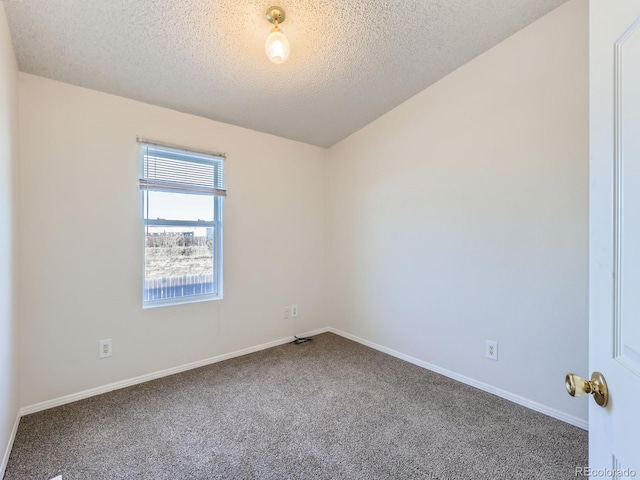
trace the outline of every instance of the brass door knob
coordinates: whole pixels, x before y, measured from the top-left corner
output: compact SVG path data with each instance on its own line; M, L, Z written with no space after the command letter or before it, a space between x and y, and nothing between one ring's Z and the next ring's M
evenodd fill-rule
M599 406L604 407L607 405L609 396L608 389L604 376L599 372L594 372L591 377L590 381L586 380L578 375L571 373L566 375L565 385L568 392L571 396L581 396L590 393L594 396L594 399Z

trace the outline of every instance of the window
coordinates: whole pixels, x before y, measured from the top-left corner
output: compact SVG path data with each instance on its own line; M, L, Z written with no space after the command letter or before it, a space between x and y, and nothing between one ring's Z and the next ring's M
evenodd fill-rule
M143 307L149 307L222 298L222 233L223 201L226 194L224 182L224 155L198 152L158 144L139 139L141 172L140 185L142 200L144 227L144 268Z

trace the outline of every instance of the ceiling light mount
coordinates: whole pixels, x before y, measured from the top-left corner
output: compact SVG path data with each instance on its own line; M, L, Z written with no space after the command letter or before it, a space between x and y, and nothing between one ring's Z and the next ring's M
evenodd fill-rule
M283 23L286 17L284 10L280 7L276 6L272 6L267 10L266 15L267 20L271 23L277 26L279 24Z
M266 15L267 20L274 25L270 32L265 44L265 51L267 56L273 63L280 64L286 60L290 52L290 46L287 38L278 26L284 21L286 16L284 11L281 7L273 6L267 10Z

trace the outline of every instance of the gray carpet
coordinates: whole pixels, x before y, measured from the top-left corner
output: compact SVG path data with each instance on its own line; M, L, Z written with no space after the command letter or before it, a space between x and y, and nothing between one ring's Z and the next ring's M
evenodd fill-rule
M289 344L102 395L27 416L21 420L5 476L6 480L19 479L47 480L61 473L64 480L126 479L574 479L574 466L587 466L587 432L329 333L316 336L313 342L299 345Z

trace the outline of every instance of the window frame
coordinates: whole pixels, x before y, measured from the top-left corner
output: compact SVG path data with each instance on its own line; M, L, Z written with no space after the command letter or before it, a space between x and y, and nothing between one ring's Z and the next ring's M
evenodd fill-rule
M181 156L194 158L198 156L211 158L214 172L213 185L220 184L218 180L222 175L222 186L224 182L224 163L226 159L226 154L198 151L183 147L138 138L138 156L140 179L139 183L142 220L142 243L143 247L142 266L142 309L219 300L223 299L223 228L224 200L227 190L214 188L211 193L195 192L187 188L180 188L173 185L168 188L150 188L149 183L144 170L145 158L148 154L148 148L163 149L169 152L174 152ZM151 227L188 227L209 228L213 229L212 267L214 292L146 300L145 295L146 279L146 259L147 229ZM162 219L148 219L144 204L148 204L148 196L145 203L145 195L152 191L180 194L191 194L212 197L214 221L194 220ZM192 163L202 163L200 160Z

